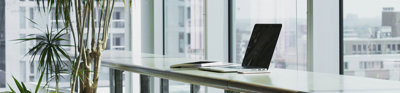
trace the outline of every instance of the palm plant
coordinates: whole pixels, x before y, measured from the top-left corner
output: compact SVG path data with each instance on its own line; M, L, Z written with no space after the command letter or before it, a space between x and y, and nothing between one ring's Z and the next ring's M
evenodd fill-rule
M16 84L18 89L20 93L32 93L25 85L23 82L19 82L14 76L11 77L14 79L14 83ZM38 85L36 85L35 93L39 93L38 92L40 85L41 81L40 80ZM11 91L11 93L16 93L16 91L9 85L8 85ZM44 74L40 75L43 76L43 75Z
M13 76L14 81L16 84L18 88L21 93L30 93L32 92L27 89L29 88L26 88L25 84L22 82L20 82ZM8 85L11 91L11 93L16 93L14 89L9 86L11 85Z
M30 49L26 55L31 54L31 65L32 63L37 61L38 63L38 72L41 72L40 77L38 82L38 86L39 86L45 74L46 82L53 80L57 81L56 82L56 92L58 92L59 88L58 83L60 79L61 75L59 75L67 70L63 68L68 67L68 63L64 62L63 58L68 60L69 62L73 62L72 61L67 53L65 49L62 48L65 46L72 46L70 45L65 45L58 43L62 41L68 41L65 39L61 37L65 36L67 34L64 28L59 31L53 31L53 29L48 30L50 29L46 28L48 29L43 33L45 34L29 34L27 38L17 39L18 40L23 42L30 41L37 41L38 43Z
M63 19L64 23L64 27L68 28L67 31L71 33L73 37L74 47L75 48L74 55L74 60L72 61L71 84L71 93L73 93L75 89L77 79L79 79L80 89L80 93L96 93L96 91L98 84L101 62L102 52L106 49L106 45L108 37L108 30L113 12L114 6L116 0L37 0L37 3L39 11L54 11L56 23L58 29L58 21ZM95 9L99 9L101 10L97 13L101 16L95 20ZM132 3L129 1L129 5ZM87 39L84 38L86 35ZM126 2L123 0L124 4ZM95 25L98 24L98 27ZM71 17L75 16L75 18Z

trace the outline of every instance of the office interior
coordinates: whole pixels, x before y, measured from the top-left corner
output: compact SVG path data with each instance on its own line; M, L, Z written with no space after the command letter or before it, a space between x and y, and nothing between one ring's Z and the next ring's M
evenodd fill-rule
M228 78L218 78L228 83L224 87L213 86L211 82L196 81L194 85L190 81L171 78L181 76L166 76L150 72L131 71L124 69L114 68L114 63L106 63L101 65L97 93L229 93L266 92L274 93L295 92L328 93L400 93L400 20L400 0L120 0L116 0L109 26L108 37L103 55L103 59L114 57L129 55L156 55L165 58L183 58L193 60L208 60L229 63L241 64L243 59L255 24L283 24L269 67L270 73L264 73L263 78L280 72L279 77L272 77L262 82L267 84L259 84L263 88L253 90L240 87L242 83L248 84L244 77L236 86L231 86L230 76L236 76L229 74ZM38 6L36 0L0 0L0 92L9 92L11 87L17 90L13 77L27 85L29 90L34 91L40 78L39 63L31 59L30 49L40 42L36 41L19 42L17 39L25 38L31 34L42 34L44 29L56 29L63 26L63 21L56 21L55 15L50 13L43 13L39 10L44 6ZM61 93L71 93L71 73L63 73L58 86ZM157 66L161 64L154 62L153 66L147 68L145 61L132 59L130 66L135 66L158 70ZM74 42L74 37L70 32L62 37L66 40L61 42L61 44L76 46ZM55 81L49 81L44 90L54 90L56 86ZM193 74L164 68L162 71L187 75ZM302 78L298 80L289 80L285 82L276 78L286 79L286 76L297 76ZM73 47L62 47L71 55L77 50ZM120 88L115 87L115 78L120 78L122 83ZM174 65L168 61L164 61L161 66ZM377 89L369 88L368 84L381 86ZM144 78L149 86L143 88ZM316 78L324 77L321 81L312 81ZM367 84L363 87L354 87L358 84ZM96 21L101 15L94 14ZM122 72L116 76L115 69ZM183 64L185 60L176 60ZM206 79L214 77L204 75ZM288 91L279 92L279 88ZM237 75L250 76L258 74ZM271 92L267 89L278 89ZM143 72L149 74L144 76ZM131 4L124 2L131 1Z

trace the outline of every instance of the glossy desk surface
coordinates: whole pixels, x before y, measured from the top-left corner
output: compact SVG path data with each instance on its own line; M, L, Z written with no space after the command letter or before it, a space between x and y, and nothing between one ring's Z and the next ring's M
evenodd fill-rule
M179 81L187 83L195 84L242 92L274 92L278 93L287 92L306 92L329 93L400 93L400 82L396 81L383 80L367 78L321 73L301 71L270 68L271 73L259 74L248 74L226 73L221 73L198 70L199 69L172 69L168 66L176 64L197 61L199 60L183 58L170 58L162 56L149 54L133 55L128 52L104 52L103 61L102 65L112 68L141 74L156 77Z

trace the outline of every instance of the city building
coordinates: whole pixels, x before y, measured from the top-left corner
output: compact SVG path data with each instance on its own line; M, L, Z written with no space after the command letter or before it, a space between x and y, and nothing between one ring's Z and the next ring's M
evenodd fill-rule
M384 9L383 7L382 16L382 26L387 26L391 27L392 31L392 37L399 37L400 35L400 27L398 27L400 24L400 22L396 20L399 20L400 16L400 12L398 12L394 11L394 8L392 7L385 7Z
M400 38L384 38L378 39L374 38L370 39L362 39L350 38L348 39L344 39L344 60L344 68L345 74L350 75L363 76L367 77L384 79L391 80L400 80L400 77L394 73L399 73L400 57Z
M38 10L35 0L6 0L4 4L12 4L18 6L5 6L4 10L5 19L18 19L18 21L10 21L2 20L7 24L19 24L12 27L0 31L1 45L0 57L2 61L0 61L0 77L4 77L0 79L0 87L5 87L6 83L5 63L10 61L9 65L18 65L16 71L20 74L11 74L16 77L21 81L35 83L38 81L39 77L36 67L39 65L35 62L31 63L29 55L25 55L37 42L33 41L20 43L11 40L22 38L26 38L26 35L33 34L39 34L48 27L55 29L57 28L55 15L49 15ZM167 15L169 19L175 18L178 20L166 20L168 28L167 37L171 42L166 45L166 54L172 57L186 57L198 59L204 59L204 24L204 16L197 16L203 14L203 0L171 0L168 4L168 11L171 11L170 15ZM128 41L130 32L126 31L127 14L122 0L117 0L114 9L109 31L109 39L108 39L106 51L128 51L131 41ZM102 73L99 87L108 87L109 72L108 68L102 68ZM70 45L74 44L72 34L69 34L63 37L69 41L60 42L66 45ZM61 87L69 87L69 74L63 74L64 78L61 83ZM74 48L69 47L65 47L65 49L73 54ZM58 21L59 28L63 28L63 21ZM17 51L15 52L5 52L6 47L12 47L14 48L6 51ZM7 36L3 33L10 33L10 32L14 34ZM179 83L171 83L174 85L183 86ZM55 87L54 82L50 83L51 87ZM15 8L12 10L5 10L5 8ZM100 15L95 15L97 21ZM5 59L6 55L13 56ZM95 27L99 26L95 20ZM38 24L35 24L29 20L35 21ZM12 43L10 45L3 42ZM179 92L183 90L175 90ZM94 12L101 12L99 10ZM84 38L88 38L85 35Z
M48 15L47 13L43 13L43 11L38 11L36 1L32 0L5 0L6 4L7 4L5 12L5 19L15 19L18 21L5 21L5 24L19 24L11 26L5 25L10 28L6 28L1 34L1 47L2 45L1 51L2 55L1 60L4 60L4 56L7 57L6 61L0 61L2 67L4 70L4 64L18 66L13 70L20 73L6 73L2 72L0 76L3 77L7 74L12 75L16 77L21 81L25 82L36 83L40 76L36 75L38 74L36 67L39 65L35 62L31 62L30 55L26 53L38 42L33 41L18 43L20 41L15 41L15 39L23 38L27 38L26 36L30 34L40 34L47 29L55 29L57 28L55 15ZM127 36L125 28L126 21L125 14L125 8L122 0L118 0L115 6L112 19L110 24L109 33L110 34L106 50L115 51L122 51L127 50L127 45L128 45L126 40ZM101 77L103 77L102 79L107 81L99 81L101 82L99 86L108 86L108 68L103 68ZM74 44L72 34L67 35L63 36L67 41L59 42L65 45L70 45ZM61 87L69 87L69 74L63 74L64 77L61 83ZM65 47L72 55L74 48L69 47ZM59 23L59 28L63 28L63 24L62 19ZM54 83L50 83L51 87L54 87ZM15 51L13 52L5 52L4 49L8 49L5 51ZM100 18L100 15L96 15L96 18ZM6 82L2 82L2 85L6 84ZM8 6L10 5L17 5L15 6ZM0 79L6 79L5 77ZM98 25L96 23L96 28ZM31 22L31 20L35 22ZM36 22L37 24L33 23ZM9 34L2 34L7 33Z
M349 75L362 76L373 78L377 78L389 80L400 80L400 77L396 74L399 73L400 51L400 39L397 34L399 33L397 29L398 29L398 22L396 21L399 17L400 12L395 12L393 7L384 7L382 13L382 27L369 27L368 31L363 32L369 32L369 38L363 38L355 33L354 29L351 31L349 27L345 32L345 35L347 35L344 39L344 68L345 74Z
M41 3L63 3L68 2L73 5L85 3L90 6L87 0L65 0L54 2L47 0L0 0L0 93L12 91L10 87L19 92L18 84L15 84L15 80L21 81L30 92L34 91L36 85L45 86L40 88L39 92L54 92L59 85L59 93L70 93L76 91L83 93L88 91L82 91L85 85L94 85L92 89L97 89L96 93L259 93L287 93L298 92L302 93L327 92L337 93L350 92L362 93L366 92L377 93L400 93L400 48L400 0L99 0L102 1L115 1L111 18L108 33L99 30L98 34L104 33L108 35L105 51L101 53L101 63L89 66L85 64L80 66L88 69L101 67L99 78L94 77L86 78L87 74L96 76L95 71L88 71L84 69L76 70L85 77L72 77L73 62L65 58L54 62L63 62L66 66L59 68L64 72L58 84L53 80L39 82L40 74L39 69L40 63L31 59L39 57L30 57L35 53L28 53L34 46L41 43L39 40L24 42L17 41L22 38L36 38L48 30L57 31L64 30L68 33L61 37L66 40L55 44L72 45L61 47L68 52L62 55L70 55L75 61L89 63L87 59L98 55L96 54L86 55L79 59L75 59L78 50L73 46L82 45L74 42L77 32L73 32L63 23L68 22L53 11L58 6L47 6ZM88 23L81 25L84 32L79 32L84 40L83 44L90 47L93 29L89 24L93 24L95 29L99 29L107 27L100 20L104 18L98 0L91 0L96 2L90 16L93 18L93 23ZM78 11L87 11L73 8L70 13L72 19L81 17L74 14ZM79 83L78 86L72 87L71 79L76 79ZM175 68L176 65L194 65L189 68L183 67ZM77 22L71 21L72 27L77 26ZM279 36L269 31L280 31ZM266 31L256 35L254 31ZM249 40L254 36L265 40L254 39ZM99 79L98 85L92 83ZM213 63L218 61L217 65L208 65ZM255 44L256 48L247 44ZM87 49L85 54L93 50ZM86 80L93 82L79 82ZM262 25L259 30L256 26ZM52 10L44 11L43 8ZM58 55L48 53L47 55ZM264 54L266 50L269 54Z

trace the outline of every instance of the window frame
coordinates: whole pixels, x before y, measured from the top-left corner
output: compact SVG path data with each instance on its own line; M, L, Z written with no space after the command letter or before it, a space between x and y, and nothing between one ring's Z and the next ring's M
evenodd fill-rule
M235 63L233 62L236 55L235 54L236 51L235 48L237 46L233 45L235 41L234 40L235 34L234 29L235 21L234 16L235 16L234 12L235 8L235 1L237 0L227 0L228 4L228 36L228 62L231 63ZM308 8L313 8L308 6L313 6L309 4L310 1L312 2L313 0L307 0L307 11L311 10ZM305 70L308 71L309 71L308 66L310 66L308 61L305 63L307 64ZM296 40L295 46L298 47L298 43L297 45L298 40ZM312 21L309 19L308 20L309 14L307 14L307 15L307 21L308 21ZM309 42L307 37L307 46L309 46L308 42ZM308 25L311 25L307 22L307 28L308 28ZM296 9L296 13L297 15L297 11ZM309 35L307 32L307 36ZM307 30L308 32L309 30L307 29ZM295 51L298 52L298 50ZM306 58L307 60L309 59L307 58ZM296 39L298 39L297 37ZM298 54L297 56L299 56ZM297 4L297 1L296 2ZM296 29L297 31L297 28ZM308 54L308 51L307 52Z
M233 24L233 3L234 5L233 1L235 0L228 0L228 61L229 63L233 63L233 47L232 43L233 44L232 42L234 42L233 39L233 28L232 30Z
M322 70L320 68L316 68L317 65L322 65L320 64L315 64L314 61L317 61L313 58L315 55L315 46L314 48L315 43L322 43L318 41L314 41L314 34L319 34L314 32L314 30L316 30L314 21L319 18L320 20L321 18L321 13L320 15L321 10L317 10L316 12L314 7L318 7L320 6L315 6L315 3L322 3L320 2L313 2L316 0L307 0L307 26L308 30L307 35L307 71L315 72L324 72L338 74L343 75L344 73L344 63L343 56L344 52L343 35L343 0L338 0L338 5L334 10L338 9L338 12L332 13L336 15L335 18L338 18L338 23L334 23L334 24L338 24L338 31L337 35L335 38L331 38L330 41L335 40L339 40L332 45L336 46L340 46L336 49L339 51L333 53L338 56L329 57L330 59L339 60L334 62L335 65L339 65L327 70L320 71L318 70ZM232 61L235 55L233 55L235 50L233 50L234 46L232 45L233 39L233 28L234 19L233 21L234 0L228 0L228 35L228 51L229 49L228 53L229 55L227 60ZM318 55L321 56L326 56L324 55ZM333 26L329 26L327 27L331 27ZM321 46L316 46L319 47Z
M344 48L343 44L344 46L343 41L344 41L343 34L343 24L344 26L343 21L343 0L339 0L339 73L340 75L344 75Z

